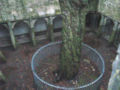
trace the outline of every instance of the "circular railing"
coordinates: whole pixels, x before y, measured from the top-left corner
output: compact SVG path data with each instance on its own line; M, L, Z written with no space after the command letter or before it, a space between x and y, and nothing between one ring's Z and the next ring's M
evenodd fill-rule
M32 58L32 60L31 64L34 80L37 87L37 90L48 90L46 89L51 90L98 90L99 87L102 80L105 69L105 66L103 58L101 56L96 50L85 44L82 44L82 53L83 55L87 55L90 59L91 60L96 64L100 73L99 77L95 80L91 82L88 84L82 86L76 87L62 87L51 84L45 81L39 77L39 76L36 71L37 71L37 68L39 65L40 60L44 60L48 57L47 56L53 55L60 54L60 51L62 42L55 42L48 44L42 47L36 51Z

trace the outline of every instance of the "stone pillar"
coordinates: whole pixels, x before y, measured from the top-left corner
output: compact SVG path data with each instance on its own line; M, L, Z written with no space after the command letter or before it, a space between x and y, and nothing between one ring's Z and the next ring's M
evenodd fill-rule
M6 78L2 72L1 70L0 72L0 80L4 81L5 82L6 82Z
M6 58L3 54L1 50L0 53L0 58L4 61L6 61Z
M108 88L108 90L120 90L120 45L119 43L119 47L117 51L117 55L114 62L113 63L112 68L112 72L111 77L109 81Z

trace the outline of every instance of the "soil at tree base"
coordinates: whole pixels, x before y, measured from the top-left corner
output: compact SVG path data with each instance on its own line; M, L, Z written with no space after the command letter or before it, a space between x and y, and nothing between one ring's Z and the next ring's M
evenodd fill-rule
M59 63L60 59L59 60L59 55L55 55L53 56L49 56L44 60L40 60L39 64L38 62L39 66L37 68L37 72L38 76L47 82L58 86L69 87L76 87L84 85L89 83L93 81L98 78L100 74L98 69L96 65L87 57L86 56L82 56L81 61L79 64L80 64L79 70L78 74L73 78L74 79L68 80L64 78L58 81L57 81L59 77L60 76L56 73L53 73L57 70L58 70ZM55 75L56 74L58 75Z

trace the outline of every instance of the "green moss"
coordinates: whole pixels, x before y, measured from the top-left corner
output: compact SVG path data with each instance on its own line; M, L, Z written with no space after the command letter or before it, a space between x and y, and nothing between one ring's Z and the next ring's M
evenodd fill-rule
M59 1L57 0L0 0L0 3L2 3L0 6L1 13L0 14L0 20L1 20L0 22L14 21L24 19L28 19L32 17L34 18L39 17L43 17L43 15L41 15L41 12L44 12L45 13L44 17L47 16L51 16L51 12L50 15L48 12L47 14L47 9L50 9L52 6L55 11L57 10L61 10L60 9ZM55 15L55 13L52 13L52 15Z
M6 58L0 50L0 59L1 57L3 61L6 61Z
M63 18L63 29L62 33L63 41L63 45L61 53L61 62L60 66L61 72L65 78L70 79L76 75L76 73L77 73L79 69L78 66L79 68L81 46L82 40L84 35L85 25L85 19L87 11L86 10L88 9L81 9L80 7L76 7L76 4L71 3L69 0L65 0L60 2L62 14L64 15Z
M116 21L120 21L120 7L119 3L120 5L120 0L99 0L98 11L104 15L109 17Z
M55 13L56 15L61 14L61 11L60 10L56 10Z

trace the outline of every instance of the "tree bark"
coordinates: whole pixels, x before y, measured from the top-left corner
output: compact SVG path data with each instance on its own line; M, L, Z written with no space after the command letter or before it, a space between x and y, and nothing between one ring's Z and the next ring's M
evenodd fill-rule
M85 5L78 1L80 3L76 3L77 0L75 0L75 3L74 0L60 0L61 9L63 16L63 25L62 36L63 44L61 52L60 63L60 72L62 77L68 79L72 79L78 72L80 63L81 51L82 42L85 31L85 21L86 17L87 9L84 9Z

